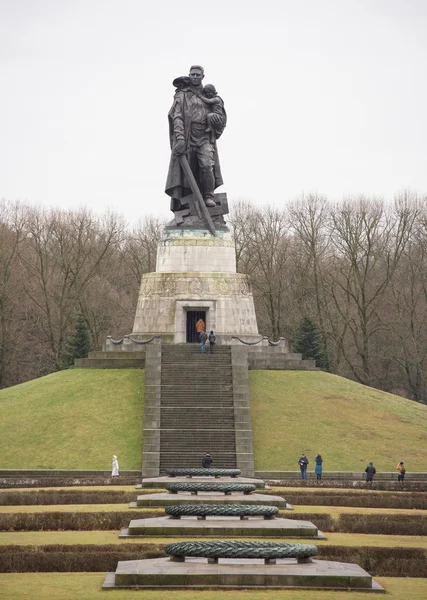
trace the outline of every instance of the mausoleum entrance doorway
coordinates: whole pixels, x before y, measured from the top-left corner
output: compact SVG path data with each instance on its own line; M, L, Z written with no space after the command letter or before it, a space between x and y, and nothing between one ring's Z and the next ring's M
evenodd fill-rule
M204 321L206 326L206 311L194 310L187 310L186 333L186 343L199 343L199 334L196 329L196 323L200 318Z

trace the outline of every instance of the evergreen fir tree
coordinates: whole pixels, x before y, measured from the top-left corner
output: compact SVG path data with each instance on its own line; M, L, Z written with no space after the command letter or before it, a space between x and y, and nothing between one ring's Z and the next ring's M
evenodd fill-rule
M90 333L83 315L79 313L76 318L75 329L74 334L65 342L65 351L63 355L63 360L64 366L71 366L76 358L87 358L89 351L91 350Z
M329 361L321 334L318 329L316 324L308 317L304 317L300 322L296 333L293 346L294 352L302 354L302 359L312 359L316 360L316 366L324 370L329 371L330 367Z

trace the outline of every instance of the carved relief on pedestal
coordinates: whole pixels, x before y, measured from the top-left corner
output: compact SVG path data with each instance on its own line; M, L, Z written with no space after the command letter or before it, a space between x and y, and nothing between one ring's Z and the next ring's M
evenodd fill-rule
M208 296L245 296L251 293L247 277L241 274L222 276L216 274L212 274L207 276L197 276L191 277L174 274L160 274L152 273L143 276L140 289L140 298L156 295L163 297L181 297L204 298Z

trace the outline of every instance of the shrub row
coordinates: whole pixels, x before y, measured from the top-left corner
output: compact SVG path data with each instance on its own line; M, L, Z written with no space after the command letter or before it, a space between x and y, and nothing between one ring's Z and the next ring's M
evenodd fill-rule
M291 488L293 487L313 489L329 488L342 489L370 490L387 491L416 491L420 492L427 491L427 480L405 480L403 484L397 481L375 481L369 484L364 480L322 480L318 482L315 480L309 480L303 481L299 479L288 479L286 480L265 480L269 485L275 487L286 487Z
M77 545L73 546L63 545L37 546L4 546L0 548L0 573L21 572L96 572L115 571L118 561L147 559L165 556L163 544L132 544L132 546L126 545ZM425 565L427 557L427 551L419 548L387 548L367 547L319 546L319 558L325 560L336 560L344 562L355 562L374 576L395 577L427 577Z
M33 513L0 513L0 531L20 531L67 530L71 531L110 530L118 530L129 525L131 519L157 517L161 514L157 511L143 510L137 511L89 513L59 512ZM317 513L291 513L287 512L280 515L289 519L308 520L314 523L319 530L326 532L358 533L400 535L427 535L427 515L359 514L342 514L335 521L329 514Z
M53 490L40 490L32 492L22 491L12 491L0 492L0 505L6 506L15 505L56 505L79 504L116 504L127 503L135 501L137 493L144 493L145 490L129 492L124 491L104 490L87 491L75 490Z
M392 577L427 577L426 561L427 557L427 550L418 548L380 547L328 546L319 546L319 559L356 563L373 576Z
M282 518L298 520L311 521L320 531L327 532L331 532L335 530L334 522L335 522L331 515L326 513L296 513L289 511L284 511L279 513L279 516Z
M137 560L164 556L164 545L156 544L134 544L130 545L72 545L22 546L5 546L0 548L0 572L8 573L13 572L90 572L115 571L118 561L129 560Z
M75 477L32 477L13 476L9 477L0 477L0 487L5 489L14 488L49 487L100 486L119 486L135 485L141 483L141 477L125 476L120 476L119 478L103 477L83 477L79 478Z
M309 520L320 530L326 532L359 533L374 534L397 535L416 535L418 536L427 535L427 515L417 514L398 515L394 514L366 514L342 513L337 519L333 519L331 515L327 514L311 513L282 513L279 515L291 519L298 519Z
M152 511L124 511L122 512L108 512L90 513L68 512L23 513L0 513L0 531L37 531L50 530L54 531L61 530L76 531L107 530L117 530L128 526L131 520L137 518L143 518L158 517L160 513Z
M402 493L388 493L378 492L353 494L336 492L331 494L326 492L290 492L286 491L284 495L289 503L297 505L326 506L363 507L369 508L420 509L427 509L427 494L414 492Z
M361 491L357 493L344 493L340 490L334 491L287 491L282 494L290 504L321 506L339 506L375 508L392 508L427 509L427 494L418 492L396 493L373 492ZM145 488L137 491L93 490L84 491L80 490L57 490L53 489L32 491L6 491L0 492L0 505L42 505L93 504L113 504L128 503L134 501L137 494L153 493L152 489ZM272 490L265 490L265 493L277 495L277 489Z
M335 523L335 531L349 533L363 533L393 535L415 535L420 536L427 535L427 515L417 514L403 514L399 515L395 514L364 514L342 513Z

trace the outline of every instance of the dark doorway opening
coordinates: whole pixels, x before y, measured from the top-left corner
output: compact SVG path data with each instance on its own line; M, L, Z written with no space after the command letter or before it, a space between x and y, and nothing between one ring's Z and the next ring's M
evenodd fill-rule
M199 334L196 329L196 324L199 319L203 319L206 327L206 311L187 311L186 337L186 343L199 343Z

